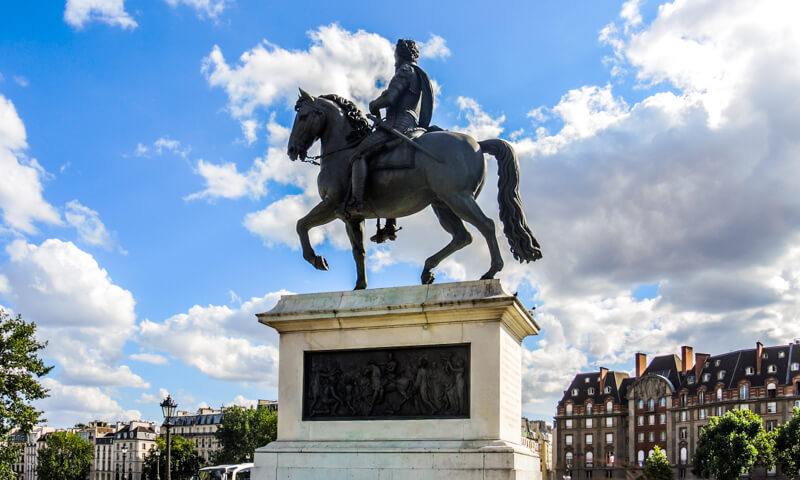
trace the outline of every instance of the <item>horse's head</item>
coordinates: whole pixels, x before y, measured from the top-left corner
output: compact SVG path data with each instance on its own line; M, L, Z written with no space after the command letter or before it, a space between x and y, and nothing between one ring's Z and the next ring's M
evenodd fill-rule
M295 105L296 115L293 125L288 144L288 154L291 160L295 160L299 157L305 160L308 150L315 141L321 137L325 124L325 115L321 108L317 105L317 99L302 89L300 89L300 95Z

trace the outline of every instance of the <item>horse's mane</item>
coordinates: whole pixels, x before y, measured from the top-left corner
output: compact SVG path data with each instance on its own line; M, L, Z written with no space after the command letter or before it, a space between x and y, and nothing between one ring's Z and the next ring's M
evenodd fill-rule
M348 141L355 141L365 138L371 131L371 126L368 120L355 104L350 100L335 94L325 94L318 97L332 101L342 110L352 129L352 131L347 138Z

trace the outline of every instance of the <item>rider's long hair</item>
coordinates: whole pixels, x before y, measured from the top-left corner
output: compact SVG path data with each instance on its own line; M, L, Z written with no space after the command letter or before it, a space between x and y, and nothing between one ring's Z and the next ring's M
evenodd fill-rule
M326 94L319 97L332 101L338 105L345 115L353 131L347 137L347 141L357 141L367 136L371 131L370 123L357 106L350 100L335 94Z

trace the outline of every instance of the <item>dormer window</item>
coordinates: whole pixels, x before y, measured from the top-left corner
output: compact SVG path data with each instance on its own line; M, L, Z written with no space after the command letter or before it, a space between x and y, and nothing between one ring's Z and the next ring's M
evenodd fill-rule
M589 383L590 382L590 378L588 377L585 378L585 383Z
M606 394L610 394L611 392L611 388L610 386L606 386L604 389L604 393Z
M778 351L778 357L779 359L784 358L785 358L785 353L784 351L780 351L779 353Z
M573 388L571 394L573 396L578 396L579 394L579 389L575 388Z
M725 375L725 371L724 370L720 370L717 375L717 379L720 380L724 379Z
M776 365L769 365L767 371L769 373L775 373L777 372L777 368Z
M795 362L791 364L791 371L796 371L800 370L800 363Z
M687 379L687 383L690 384L690 385L695 383L695 381L694 376L690 375Z
M745 374L748 375L753 375L754 373L754 368L749 366L745 368Z
M715 367L718 367L720 365L721 361L722 360L717 359L714 363Z
M705 373L702 378L703 382L705 382L709 381L711 376L710 373Z
M768 359L768 352L767 354L766 352L762 354L762 359Z
M594 388L590 387L587 391L587 394L591 396L592 394L593 396L595 392Z

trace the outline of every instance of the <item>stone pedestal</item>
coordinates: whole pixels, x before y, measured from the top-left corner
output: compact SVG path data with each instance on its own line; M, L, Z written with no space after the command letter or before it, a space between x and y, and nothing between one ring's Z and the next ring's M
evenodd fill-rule
M518 299L504 290L498 279L435 285L284 296L272 311L258 315L259 321L276 329L280 335L278 440L256 450L253 479L276 479L522 479L541 480L539 457L521 444L521 341L527 335L538 334L539 327ZM410 401L397 411L417 405L423 410L433 402L434 389L423 393L418 386L426 373L438 368L450 374L462 367L470 373L460 384L468 391L463 412L457 413L453 393L447 398L440 388L438 392L443 402L453 406L432 409L435 419L420 415L397 419L376 409L380 420L350 414L359 408L345 407L344 401L332 407L342 418L327 418L323 408L308 408L309 398L320 398L320 374L304 371L304 363L313 353L339 350L376 349L399 347L435 347L449 345L468 345L468 365L426 353L430 358L404 366ZM362 390L371 392L370 385L380 384L369 372L386 377L386 365L370 359L368 367L349 371L350 378L361 377ZM322 366L322 375L341 374L337 367ZM335 398L345 400L342 386Z

